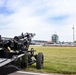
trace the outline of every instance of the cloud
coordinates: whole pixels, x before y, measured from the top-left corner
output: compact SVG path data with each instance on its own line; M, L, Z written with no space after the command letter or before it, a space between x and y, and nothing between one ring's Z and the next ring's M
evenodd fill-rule
M18 35L22 32L31 32L36 33L36 35L34 39L48 40L49 42L51 39L51 35L55 33L56 32L59 36L59 40L62 41L72 41L72 28L73 24L76 24L76 20L75 22L76 16L76 10L75 6L76 6L75 2L76 2L75 0L62 0L64 1L60 0L40 0L42 1L36 0L0 0L0 34L4 36L8 36L13 37L14 35Z

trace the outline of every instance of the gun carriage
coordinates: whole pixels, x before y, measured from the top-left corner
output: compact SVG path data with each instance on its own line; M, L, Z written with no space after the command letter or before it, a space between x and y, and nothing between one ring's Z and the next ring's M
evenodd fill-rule
M1 34L0 37L0 73L4 75L5 75L18 70L23 68L27 68L28 66L34 64L32 63L36 63L36 68L38 69L42 69L43 68L44 58L43 53L41 52L37 53L39 54L34 54L35 51L37 51L33 49L35 48L31 48L31 50L28 50L31 43L32 38L36 35L32 33L27 33L23 34L23 32L20 36L16 36L13 38L1 37Z

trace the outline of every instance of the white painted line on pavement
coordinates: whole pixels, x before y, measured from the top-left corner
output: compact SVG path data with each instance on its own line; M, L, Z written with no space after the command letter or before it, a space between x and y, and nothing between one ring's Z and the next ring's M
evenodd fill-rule
M54 75L52 74L46 74L40 73L28 72L21 71L17 71L17 73L24 73L34 75Z

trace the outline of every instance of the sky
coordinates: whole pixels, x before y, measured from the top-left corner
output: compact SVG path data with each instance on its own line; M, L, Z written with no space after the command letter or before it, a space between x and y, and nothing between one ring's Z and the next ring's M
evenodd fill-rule
M24 33L28 32L30 33L34 33L37 35L33 38L36 40L44 40L51 41L51 37L53 34L57 34L59 37L59 41L67 41L65 42L73 41L73 30L72 28L74 24L74 29L76 29L76 0L0 0L0 35L8 37L13 37L17 35L19 35L23 32ZM74 33L75 35L76 31L74 31ZM75 39L76 41L76 38Z

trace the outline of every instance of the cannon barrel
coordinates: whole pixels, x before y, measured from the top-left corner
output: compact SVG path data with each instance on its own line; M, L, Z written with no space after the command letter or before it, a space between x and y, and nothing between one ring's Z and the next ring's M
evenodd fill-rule
M17 40L26 38L29 39L30 37L30 39L34 37L35 35L35 33L27 33L23 34L23 33L19 36L15 36L14 39L18 39Z
M23 34L23 32L20 36L16 36L13 38L1 37L1 34L0 37L0 47L4 47L6 44L6 47L10 46L12 44L13 46L13 43L15 47L17 42L17 44L21 43L22 46L24 44L26 47L28 45L29 46L31 42L31 39L36 35L33 33L27 33Z

